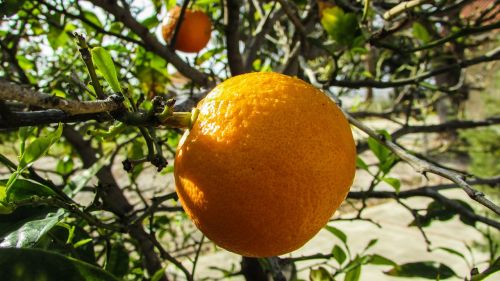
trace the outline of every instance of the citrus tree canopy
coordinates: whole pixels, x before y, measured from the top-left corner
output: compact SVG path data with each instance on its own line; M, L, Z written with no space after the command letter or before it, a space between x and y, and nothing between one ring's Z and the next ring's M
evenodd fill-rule
M495 0L355 0L0 0L0 280L280 280L391 280L415 277L432 280L480 280L500 277L500 192L500 67L500 3Z

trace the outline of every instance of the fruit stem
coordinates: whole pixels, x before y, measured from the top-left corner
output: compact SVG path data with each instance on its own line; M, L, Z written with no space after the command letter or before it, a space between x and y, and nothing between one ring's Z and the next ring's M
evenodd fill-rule
M161 124L168 127L175 128L182 128L191 129L192 125L193 125L197 118L199 113L199 109L195 108L190 112L173 112L172 114L161 121Z

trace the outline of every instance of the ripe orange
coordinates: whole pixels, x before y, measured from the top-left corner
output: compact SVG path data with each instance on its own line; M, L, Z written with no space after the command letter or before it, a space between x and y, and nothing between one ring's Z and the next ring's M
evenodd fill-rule
M210 38L212 25L208 16L204 12L186 9L180 28L177 35L174 47L177 50L185 52L191 52L195 53L198 52L206 46ZM170 10L167 17L162 25L162 34L165 41L169 44L174 34L177 23L180 16L181 8L176 6Z
M284 254L299 248L315 235L326 223L344 199L352 183L355 171L355 146L349 124L340 109L322 92L299 79L275 73L251 73L230 78L213 89L198 105L199 116L180 141L175 160L174 171L178 195L184 208L191 219L206 236L221 247L244 256L263 257Z

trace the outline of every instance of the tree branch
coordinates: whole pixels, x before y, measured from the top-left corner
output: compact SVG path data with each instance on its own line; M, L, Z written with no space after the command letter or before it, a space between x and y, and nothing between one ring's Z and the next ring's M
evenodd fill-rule
M472 59L467 60L463 60L454 64L446 65L421 74L413 77L392 81L380 81L369 79L355 81L351 80L332 80L329 85L331 86L335 86L351 88L372 87L375 88L386 88L397 87L412 84L417 84L424 80L449 71L453 70L457 68L464 68L484 62L495 61L500 59L500 48L497 48L482 56L476 57Z
M378 134L356 119L347 113L345 113L350 123L376 140L393 152L396 155L409 164L419 173L424 173L429 172L440 176L446 178L455 183L464 190L469 197L497 214L500 214L500 207L493 203L493 202L486 198L484 194L474 189L464 180L462 176L454 172L432 164L411 154L402 148L402 147Z
M258 51L264 41L265 37L271 30L275 22L279 20L284 14L282 9L274 10L272 9L266 16L263 21L258 27L255 36L250 37L250 42L247 44L243 55L245 62L245 68L247 71L251 70L253 61L254 61Z
M59 109L71 115L80 114L85 114L107 112L116 110L122 107L122 104L119 98L115 97L110 97L104 100L90 101L79 101L64 99L58 97L40 93L19 85L0 79L0 100L6 101L11 100L22 102L23 104L41 107L44 108Z
M500 117L494 117L484 120L480 121L464 120L455 120L439 124L433 125L406 126L397 130L391 134L392 139L397 139L406 134L420 133L441 132L462 129L476 128L478 127L489 126L497 124L500 124Z
M8 119L0 116L0 129L17 128L27 126L36 126L47 125L57 123L70 123L87 121L92 120L97 120L101 122L113 120L112 116L106 113L99 113L83 114L71 115L63 111L56 109L25 112L10 112Z
M399 192L400 193L389 191L350 191L347 198L357 199L374 198L380 199L384 198L401 199L405 199L413 197L428 197L437 201L443 205L452 209L461 215L475 222L481 222L500 230L500 223L496 221L480 215L476 214L463 206L463 205L444 196L437 191L453 187L456 188L456 184L447 185L426 186ZM472 180L467 183L471 184L479 184L500 185L500 177L496 177L491 179L482 179Z
M410 1L406 1L399 4L383 14L383 18L388 21L392 19L398 15L404 12L414 8L423 4L427 2L431 2L428 0L414 0Z
M179 71L181 73L192 80L196 83L203 86L209 86L208 76L187 64L177 55L159 42L154 35L150 33L148 29L137 21L128 10L118 5L116 1L98 0L88 0L96 6L100 7L111 14L115 16L116 20L121 22L139 36L144 43L145 48L157 54L175 66Z
M279 2L282 8L287 15L290 19L301 35L306 36L307 34L306 30L299 18L285 0L277 0L277 2Z
M229 66L232 76L235 76L244 73L245 67L244 69L243 60L239 48L239 26L240 4L240 0L225 0L225 15L227 16L227 20L225 30L228 60Z

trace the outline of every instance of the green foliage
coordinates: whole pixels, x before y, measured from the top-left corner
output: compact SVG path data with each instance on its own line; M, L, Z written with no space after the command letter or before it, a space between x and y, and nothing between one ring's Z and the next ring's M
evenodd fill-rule
M432 280L436 280L447 279L456 276L455 272L450 268L443 264L432 262L415 262L413 263L408 263L397 266L390 270L384 273L391 276L408 277L419 277L428 279Z
M52 196L56 194L52 189L47 186L29 179L18 179L11 184L10 188L5 190L5 197L0 196L0 202L6 203L18 201L26 200L34 196L41 197L48 197ZM7 180L0 180L0 189L4 188L7 183Z
M462 131L460 134L461 139L465 142L467 152L470 156L472 160L470 167L470 171L474 174L483 177L490 177L500 174L500 161L497 160L500 158L500 127L498 126L488 128L482 128Z
M427 30L423 25L418 22L414 22L412 28L412 32L414 37L419 40L426 44L428 42L432 39L430 35L427 31Z
M113 243L108 251L105 269L107 271L118 277L123 277L128 272L129 268L129 253L124 244L118 239L115 243Z
M118 281L118 279L98 267L86 263L79 260L71 259L59 254L52 252L36 249L19 249L11 248L9 249L0 249L0 268L2 268L2 277L7 280L28 281L58 280L77 281Z
M21 154L19 162L19 168L22 169L26 167L29 164L35 161L44 155L53 144L58 141L62 133L63 126L60 123L56 130L45 135L37 138L27 146L23 153Z
M359 28L356 15L353 13L345 13L339 6L330 8L323 10L323 16L321 20L321 23L326 31L332 39L338 43L338 44L350 47L352 46L359 35Z
M75 225L71 225L64 223L58 223L38 240L35 247L41 249L52 252L56 252L60 254L84 261L90 264L97 265L94 249L94 245L93 240L90 236L81 226Z
M104 48L100 47L94 47L91 51L93 61L97 68L113 90L113 91L118 93L121 92L121 87L119 82L114 64L110 54Z
M335 260L341 265L345 261L347 257L345 252L344 252L340 246L337 245L336 244L332 250L332 254Z
M34 247L39 240L54 226L66 216L66 213L61 209L58 210L52 207L18 207L13 213L9 214L0 215L0 248L8 248L12 247L19 248Z
M323 267L320 267L316 269L311 269L309 276L309 280L312 281L332 281L334 280L330 273Z

